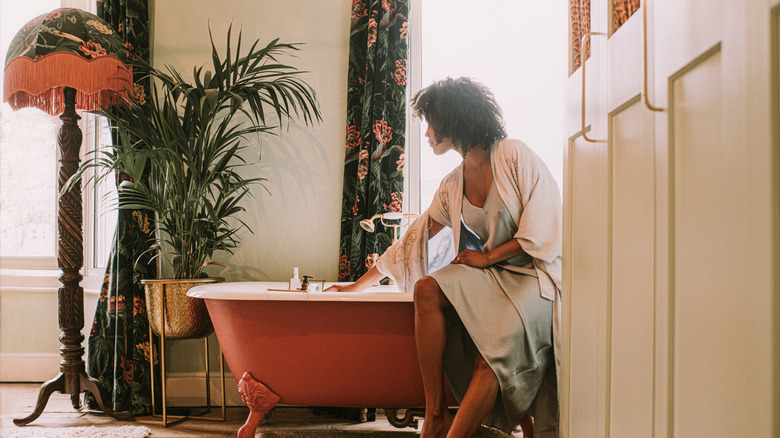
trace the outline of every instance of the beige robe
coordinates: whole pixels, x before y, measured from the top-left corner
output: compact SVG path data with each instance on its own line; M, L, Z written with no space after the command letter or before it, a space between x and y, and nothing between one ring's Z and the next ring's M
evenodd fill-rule
M541 296L554 302L553 315L553 330L556 371L560 374L560 336L562 252L562 203L558 186L547 166L529 147L519 140L504 139L491 146L491 161L496 187L517 226L516 238L524 251L532 257L537 275ZM378 271L390 277L407 291L412 291L417 280L427 274L427 251L429 212L435 209L439 212L438 217L446 217L450 222L441 224L452 228L455 248L459 247L463 190L463 169L461 165L444 178L428 210L410 225L403 237L387 250L377 263Z

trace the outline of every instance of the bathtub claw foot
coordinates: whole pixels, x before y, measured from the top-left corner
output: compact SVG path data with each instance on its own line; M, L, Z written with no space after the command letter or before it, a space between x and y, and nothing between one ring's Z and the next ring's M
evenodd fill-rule
M280 401L280 397L264 385L253 378L249 372L245 372L238 384L238 392L244 402L251 411L245 423L240 429L237 434L238 438L254 438L256 430L263 418L265 414L269 411Z
M399 416L399 409L388 409L384 409L387 420L392 425L397 428L403 428L407 427L418 428L418 420L414 417L424 417L425 410L420 408L414 409L405 409L403 416Z

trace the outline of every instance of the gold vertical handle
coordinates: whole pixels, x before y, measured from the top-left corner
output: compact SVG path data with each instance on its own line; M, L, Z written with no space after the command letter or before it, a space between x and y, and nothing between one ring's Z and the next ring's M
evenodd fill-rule
M590 37L593 35L605 35L600 32L586 32L581 39L582 61L581 65L582 69L581 104L581 118L582 138L588 142L594 143L599 140L592 139L587 136L586 129L586 76L585 41L586 37L590 42Z
M643 54L644 66L643 79L644 83L643 86L643 100L646 107L652 111L661 112L665 109L653 105L649 100L648 85L648 52L647 45L648 47L647 38L647 0L645 0L642 6L643 14Z

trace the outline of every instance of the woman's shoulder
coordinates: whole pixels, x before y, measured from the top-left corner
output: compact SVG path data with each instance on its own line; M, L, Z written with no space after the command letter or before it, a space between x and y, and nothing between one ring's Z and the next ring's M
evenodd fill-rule
M505 138L506 139L499 140L494 150L496 159L506 162L510 161L520 163L535 164L541 161L541 159L535 151L525 143L519 139Z
M510 138L505 138L498 141L496 147L496 152L507 153L524 153L533 152L527 144L522 141L518 139Z

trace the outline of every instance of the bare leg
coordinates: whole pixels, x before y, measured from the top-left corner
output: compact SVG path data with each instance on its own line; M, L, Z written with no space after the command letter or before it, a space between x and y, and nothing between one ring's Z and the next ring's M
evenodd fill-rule
M443 310L450 305L446 297L441 290L437 282L431 277L426 276L416 282L414 292L415 316L415 336L419 363L426 401L426 411L422 429L421 438L437 438L445 436L453 420L453 416L448 409L445 397L443 363L446 346L446 325Z
M498 379L483 357L478 352L475 362L471 380L465 395L461 403L447 438L469 438L473 436L494 405L498 394L499 386Z

